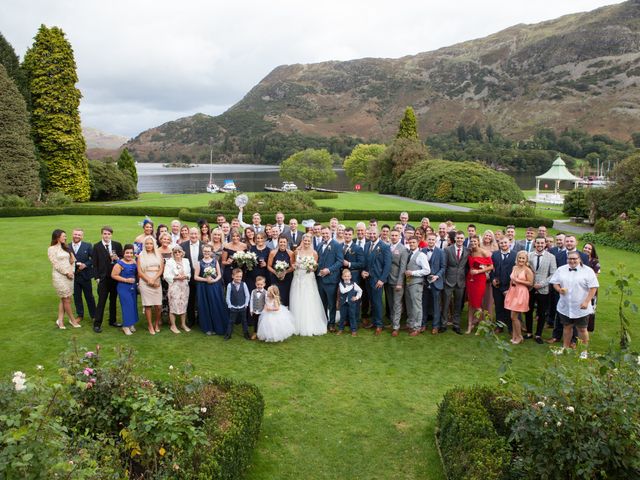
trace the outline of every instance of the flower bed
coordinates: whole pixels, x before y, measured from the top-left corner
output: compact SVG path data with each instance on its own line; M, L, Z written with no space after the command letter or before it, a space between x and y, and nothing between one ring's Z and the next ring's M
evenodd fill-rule
M79 352L75 350L65 356L58 381L52 383L38 376L30 377L20 372L14 373L12 383L0 383L0 478L40 479L51 478L90 479L125 478L173 478L178 479L207 478L240 479L250 462L252 452L257 440L264 407L262 396L255 386L222 378L202 378L194 375L189 366L181 370L170 367L169 380L157 383L137 375L132 350L119 350L114 361L101 362L99 352Z

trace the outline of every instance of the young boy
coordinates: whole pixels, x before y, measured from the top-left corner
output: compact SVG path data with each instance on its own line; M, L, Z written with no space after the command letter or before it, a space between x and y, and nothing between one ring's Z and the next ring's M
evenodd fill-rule
M257 336L258 324L259 317L263 310L265 305L266 292L265 288L266 280L263 276L257 276L255 281L256 287L251 293L250 304L250 309L251 320L255 331L251 337L251 340L255 340Z
M247 307L250 301L250 295L246 283L242 281L243 273L241 269L237 268L232 271L232 282L227 286L226 301L228 307L230 311L229 321L224 339L230 340L234 325L238 319L242 325L244 337L249 341L250 338L247 321Z
M337 306L340 312L340 318L337 335L342 335L346 321L348 318L352 336L357 336L358 310L358 305L362 295L362 290L357 284L352 282L352 276L350 270L345 268L342 272L342 280L339 284L338 295L338 302Z

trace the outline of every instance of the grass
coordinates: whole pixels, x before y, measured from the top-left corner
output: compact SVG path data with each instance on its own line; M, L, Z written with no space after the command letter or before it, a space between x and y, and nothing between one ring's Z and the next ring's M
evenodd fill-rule
M399 212L405 210L409 212L413 211L417 212L430 211L447 211L447 209L441 207L431 206L416 202L387 197L374 192L350 192L348 193L339 193L337 199L316 200L316 203L320 206L332 207L338 209L367 210L384 210L382 211L396 210Z
M391 338L388 331L381 337L373 337L370 331L361 330L359 338L327 336L312 338L294 338L276 345L245 341L237 332L229 343L196 331L175 336L165 328L157 337L145 334L143 325L131 338L105 325L102 335L95 335L87 322L82 329L57 330L54 325L57 301L51 282L51 268L46 256L51 230L62 227L69 233L76 225L85 227L87 241L98 241L100 225L109 223L115 228L114 239L124 242L133 239L139 233L138 217L52 216L24 218L0 219L0 228L7 233L0 238L0 288L2 292L0 326L4 333L0 342L0 375L7 382L12 371L21 370L32 376L38 363L54 377L59 355L68 345L73 336L77 336L80 346L93 347L99 342L107 356L116 345L129 344L139 352L139 369L154 379L166 376L169 366L191 360L199 374L220 374L256 383L264 394L266 406L263 428L248 479L386 479L390 478L444 480L434 442L435 412L444 392L455 385L496 384L500 356L493 346L474 336L459 336L449 333L435 337L429 336ZM603 350L617 338L616 298L603 292L614 280L607 272L622 261L630 272L640 270L640 256L602 246L599 250L603 267L597 326L592 345L593 349ZM541 367L550 356L548 347L528 342L514 352L514 372L523 382L536 380ZM640 333L633 320L632 333ZM156 217L157 222L171 220ZM16 239L7 232L16 232Z

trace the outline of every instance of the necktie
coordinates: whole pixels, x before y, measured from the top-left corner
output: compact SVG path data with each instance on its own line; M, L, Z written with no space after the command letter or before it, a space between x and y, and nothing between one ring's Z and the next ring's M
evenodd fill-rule
M536 264L536 272L539 268L540 264L541 255L537 255Z
M532 242L528 241L526 243L526 251L529 252L530 252L531 243Z
M296 241L297 236L296 232L293 232L292 235L292 240L295 245Z
M508 258L509 254L508 253L504 253L502 254L503 260L504 261Z
M445 240L441 239L440 242L440 247L442 250Z
M106 244L105 245L105 246L110 256L111 254L112 256L111 246L111 245L112 244L108 243Z
M461 257L461 248L457 248L457 260L459 261Z
M74 253L77 254L79 247L80 244L75 244L74 242L73 247Z

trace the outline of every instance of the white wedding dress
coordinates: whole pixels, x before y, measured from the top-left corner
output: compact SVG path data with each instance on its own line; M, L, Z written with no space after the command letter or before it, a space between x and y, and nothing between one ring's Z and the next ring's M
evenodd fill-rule
M303 336L323 335L327 333L327 317L318 291L315 272L308 272L303 268L297 267L294 272L290 293L290 311L293 316L295 334ZM306 257L302 256L296 260L299 262Z

